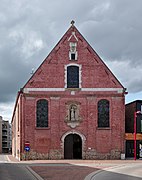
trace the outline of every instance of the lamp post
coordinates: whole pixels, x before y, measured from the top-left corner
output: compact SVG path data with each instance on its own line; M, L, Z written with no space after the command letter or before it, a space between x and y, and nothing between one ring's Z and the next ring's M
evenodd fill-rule
M137 151L136 146L136 132L137 134L136 129L136 124L137 114L141 114L141 111L135 111L134 114L134 160L136 160L136 149Z

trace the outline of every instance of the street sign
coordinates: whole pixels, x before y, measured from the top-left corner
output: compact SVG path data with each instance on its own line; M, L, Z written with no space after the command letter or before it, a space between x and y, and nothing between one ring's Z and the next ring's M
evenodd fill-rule
M24 151L30 151L30 147L26 146L24 149L26 150Z
M29 147L30 145L30 143L29 142L25 142L25 147Z

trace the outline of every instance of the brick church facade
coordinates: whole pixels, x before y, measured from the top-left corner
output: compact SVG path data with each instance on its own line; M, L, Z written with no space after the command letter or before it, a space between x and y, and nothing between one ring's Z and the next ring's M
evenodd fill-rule
M84 38L77 29L73 21L70 27L55 47L28 81L25 85L18 93L12 119L12 131L13 135L12 140L12 153L17 159L22 160L28 156L28 159L120 159L122 153L124 153L125 118L125 89L108 68L101 59Z

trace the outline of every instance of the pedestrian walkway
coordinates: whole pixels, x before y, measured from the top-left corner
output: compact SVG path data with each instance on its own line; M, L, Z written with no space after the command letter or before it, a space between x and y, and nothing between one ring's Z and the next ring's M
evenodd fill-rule
M0 163L7 163L9 161L6 155L4 154L0 154Z
M16 163L18 163L20 161L18 160L10 154L6 155L6 156L9 162Z

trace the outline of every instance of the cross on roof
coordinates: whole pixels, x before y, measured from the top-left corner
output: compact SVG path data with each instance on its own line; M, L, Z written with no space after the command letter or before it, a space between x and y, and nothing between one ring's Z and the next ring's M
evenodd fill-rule
M71 22L72 27L75 23L75 21L73 19Z

